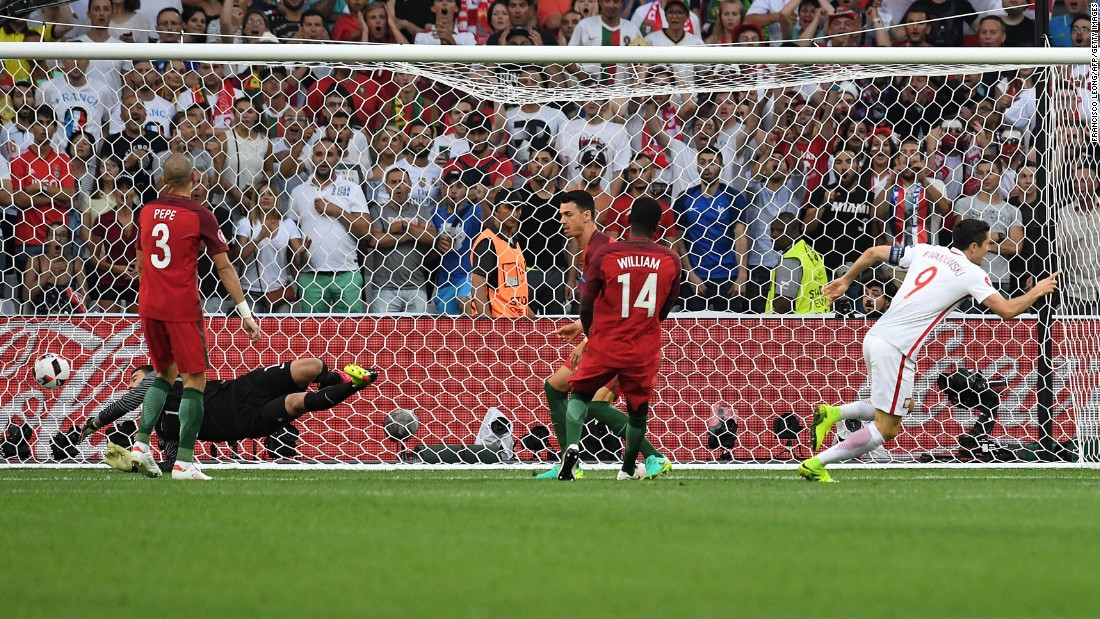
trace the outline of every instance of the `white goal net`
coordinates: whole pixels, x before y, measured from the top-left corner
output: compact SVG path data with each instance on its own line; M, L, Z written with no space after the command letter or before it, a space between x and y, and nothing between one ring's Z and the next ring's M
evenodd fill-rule
M481 48L481 57L418 59L414 53L367 47L347 46L344 62L307 62L274 58L268 47L136 45L126 59L107 59L104 45L82 44L24 60L5 89L0 186L6 202L0 307L0 421L5 457L13 461L98 462L107 442L129 442L137 410L76 446L73 430L123 392L135 367L149 362L136 312L134 213L160 189L165 160L173 153L190 154L201 177L193 195L213 209L265 338L250 345L208 260L200 262L211 379L232 379L258 367L317 357L336 370L351 362L382 370L380 383L330 410L308 413L270 435L228 443L199 442L200 459L359 463L557 461L543 385L575 347L551 335L576 312L579 251L561 225L557 202L567 189L592 194L601 230L622 237L631 203L641 195L659 199L666 211L659 234L688 264L679 304L669 322L648 434L654 446L677 463L779 463L807 457L811 408L869 397L861 337L887 306L903 274L881 268L869 273L827 312L805 299L815 282L799 264L831 280L872 244L947 243L954 223L967 216L990 222L996 247L984 264L994 285L1007 296L1019 294L1055 267L1063 270L1063 295L1047 310L1009 322L965 304L932 332L919 366L913 408L900 437L867 459L892 462L1095 460L1100 417L1100 209L1097 146L1088 139L1089 78L1085 67L975 54L978 64L935 63L914 53L911 64L877 64L873 51L847 63L820 47L814 65L712 48L723 61L697 65L688 51L611 48L599 63L590 55L550 63L509 48ZM515 235L526 261L531 319L469 317L470 280L494 283L504 271L474 260L472 244L504 204L519 205ZM50 351L71 361L73 375L60 389L46 390L32 380L32 361ZM588 423L585 458L615 461L622 444L606 427ZM964 367L979 372L974 391L944 389ZM775 221L792 222L790 238L770 236Z

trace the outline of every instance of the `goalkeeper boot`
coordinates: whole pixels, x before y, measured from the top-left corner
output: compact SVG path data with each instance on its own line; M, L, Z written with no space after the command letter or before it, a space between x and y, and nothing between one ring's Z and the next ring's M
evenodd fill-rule
M213 479L201 471L197 464L193 462L189 463L184 463L177 461L173 467L172 472L172 480L200 480L204 481Z
M671 462L668 458L661 456L647 456L644 461L645 479L654 479L665 474L673 468Z
M534 479L546 479L555 480L559 478L560 465L556 465L552 468L539 474L534 475ZM573 473L575 479L579 480L584 478L584 472L582 467L578 464Z
M151 453L142 449L139 445L135 445L130 454L132 462L132 466L131 470L151 478L159 478L162 474L160 469L153 458Z
M343 373L356 389L361 389L375 382L380 374L376 368L364 368L355 364L350 364L344 367Z
M574 481L577 477L574 471L579 462L579 447L575 444L571 444L567 448L563 456L559 469L557 480L566 481Z
M616 478L617 481L632 480L643 480L647 478L646 469L642 466L636 464L635 469L633 473L628 473L624 470L619 471Z
M108 442L107 449L102 462L116 469L127 473L134 472L133 462L130 450L114 443Z
M836 483L816 456L801 463L798 469L798 474L808 481L828 483Z
M840 407L820 403L815 406L813 414L813 423L811 429L812 452L817 452L823 444L826 437L832 428L840 419Z

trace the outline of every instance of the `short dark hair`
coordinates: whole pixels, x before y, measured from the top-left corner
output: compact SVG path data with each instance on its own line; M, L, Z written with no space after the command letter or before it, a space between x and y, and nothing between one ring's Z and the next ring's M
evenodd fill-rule
M46 104L43 104L36 107L35 112L35 116L36 120L40 120L45 119L52 123L56 122L56 116L53 108Z
M642 196L634 201L628 219L632 234L639 234L647 238L652 238L656 233L662 213L662 205L655 199L648 196Z
M300 23L304 23L305 19L308 17L318 17L322 22L324 24L325 19L323 14L319 11L311 8L304 11L301 16ZM325 25L326 32L329 26Z
M971 244L984 242L988 235L990 228L989 224L983 221L975 219L964 219L955 223L952 233L952 238L951 247L961 250L969 248Z
M147 364L142 364L144 365L139 365L133 368L131 375L136 372L140 371L149 374L155 373L155 369L154 366Z
M595 218L596 210L594 199L588 192L581 190L564 191L558 204L563 204L569 202L575 204L580 211L589 211Z
M724 158L720 150L708 146L699 150L697 154L697 159L704 154L710 154L714 156L715 160L720 164L724 164Z

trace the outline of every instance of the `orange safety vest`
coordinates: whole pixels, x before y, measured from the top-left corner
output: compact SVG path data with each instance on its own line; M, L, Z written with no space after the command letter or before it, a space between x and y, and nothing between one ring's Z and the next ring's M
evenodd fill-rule
M475 262L474 249L486 238L490 239L497 255L498 269L498 288L487 287L492 317L497 318L503 317L514 318L531 316L528 305L529 291L527 281L525 260L518 242L514 247L487 227L471 244L471 268Z

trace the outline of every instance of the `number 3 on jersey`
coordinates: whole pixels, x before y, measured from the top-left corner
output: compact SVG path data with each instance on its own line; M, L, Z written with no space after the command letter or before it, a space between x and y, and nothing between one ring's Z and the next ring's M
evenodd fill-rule
M647 310L647 317L654 316L656 308L656 296L657 272L652 272L646 278L636 300L633 302L633 307ZM630 280L630 273L625 273L618 276L617 281L622 285L622 311L621 316L625 318L629 317L631 307L630 300L631 291Z
M160 269L168 268L172 258L171 249L168 244L170 230L167 224L163 223L158 223L153 227L152 232L155 242L155 247L163 251L163 256L158 256L155 252L151 254L151 262L154 267Z

